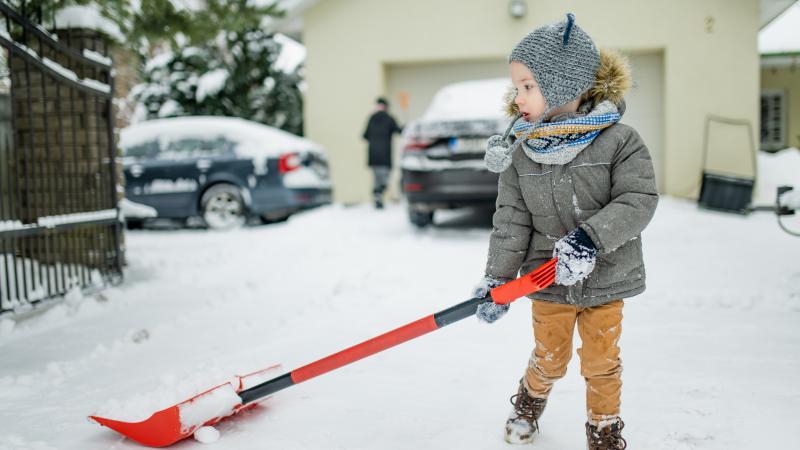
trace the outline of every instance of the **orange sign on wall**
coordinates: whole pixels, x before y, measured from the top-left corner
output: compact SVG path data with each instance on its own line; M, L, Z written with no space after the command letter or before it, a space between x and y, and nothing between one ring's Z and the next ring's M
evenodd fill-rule
M401 109L405 111L409 110L408 109L409 103L409 95L408 91L400 91L397 95Z

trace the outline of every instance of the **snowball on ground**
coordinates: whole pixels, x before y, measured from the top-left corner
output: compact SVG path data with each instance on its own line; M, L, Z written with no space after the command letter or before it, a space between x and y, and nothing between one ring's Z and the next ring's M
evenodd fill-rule
M203 426L194 432L193 436L195 440L204 444L216 442L219 439L220 435L219 431L215 428L211 426Z

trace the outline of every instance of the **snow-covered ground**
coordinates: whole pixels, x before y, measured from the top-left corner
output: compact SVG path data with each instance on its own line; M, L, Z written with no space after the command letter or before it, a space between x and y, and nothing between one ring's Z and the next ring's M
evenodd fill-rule
M295 216L287 223L220 233L193 230L128 232L126 237L130 264L125 284L81 299L79 293L40 316L15 324L0 320L0 449L130 449L138 446L86 420L88 414L99 413L130 419L239 374L280 362L288 370L463 300L482 273L490 226L487 214L452 212L442 215L436 228L419 231L408 225L402 205L393 205L383 211L335 206ZM622 344L624 367L623 416L630 448L652 450L797 448L797 414L800 404L800 240L780 231L772 214L731 215L699 210L694 203L664 198L644 238L650 288L626 304ZM469 319L279 393L255 410L238 415L218 425L221 436L212 449L508 449L501 436L509 404L532 348L529 300L515 302L508 316L492 326ZM574 357L567 375L554 389L535 448L557 450L584 448L584 386ZM200 448L205 444L190 440L174 446L179 449Z

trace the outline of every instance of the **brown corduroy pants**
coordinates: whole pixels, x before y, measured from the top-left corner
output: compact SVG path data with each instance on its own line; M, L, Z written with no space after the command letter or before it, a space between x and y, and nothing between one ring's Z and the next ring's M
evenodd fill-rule
M581 373L586 381L586 402L587 414L590 421L600 421L620 414L621 374L622 370L618 342L621 335L621 326L623 301L619 300L596 307L583 307L536 300L532 302L535 345L525 377L526 387L531 396L545 398L549 395L554 382L565 375L572 352L572 341L576 322L583 346L577 350L581 364Z

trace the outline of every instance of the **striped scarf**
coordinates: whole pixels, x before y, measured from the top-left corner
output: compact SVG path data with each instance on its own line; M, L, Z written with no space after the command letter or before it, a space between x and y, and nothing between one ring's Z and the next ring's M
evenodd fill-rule
M585 115L556 122L530 123L521 119L513 126L513 132L517 140L524 139L522 147L528 157L537 163L562 165L571 161L599 135L601 131L619 121L621 117L615 104L609 100L599 103L592 111Z

